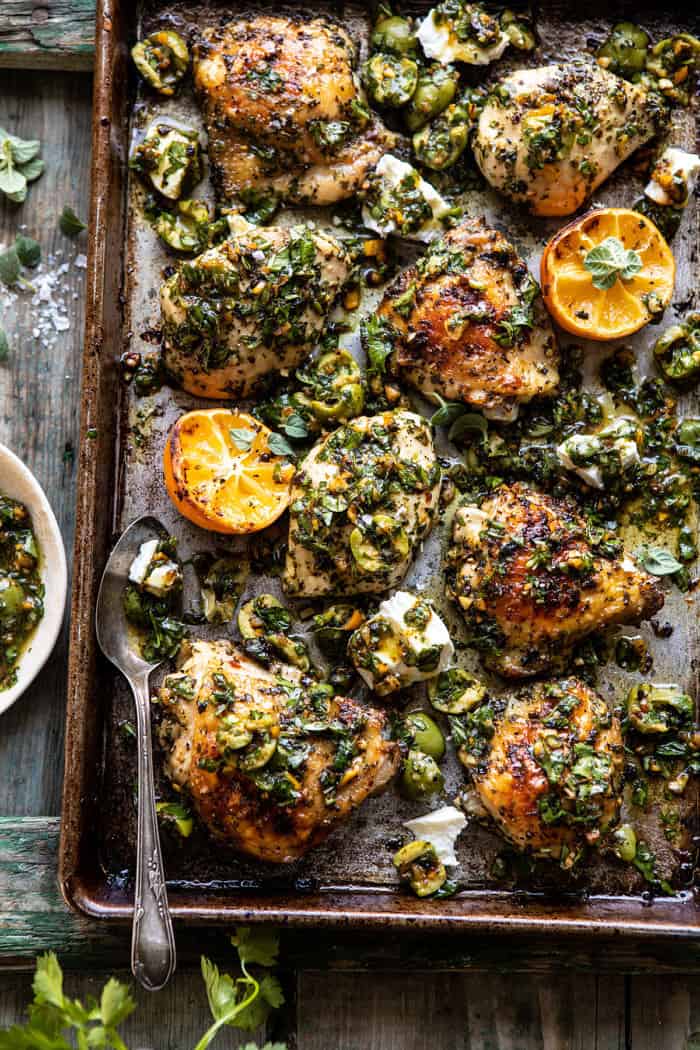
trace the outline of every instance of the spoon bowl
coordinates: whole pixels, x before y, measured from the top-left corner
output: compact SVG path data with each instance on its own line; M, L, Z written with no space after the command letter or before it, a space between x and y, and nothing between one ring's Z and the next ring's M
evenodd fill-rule
M106 657L121 671L132 689L136 711L138 780L138 800L137 853L131 957L132 973L146 990L158 990L166 984L175 969L175 943L168 903L156 812L151 734L149 684L150 673L160 662L150 663L141 657L129 632L123 605L123 594L129 579L129 571L142 543L157 536L162 537L167 532L155 518L146 515L132 523L121 536L109 557L99 588L96 613L96 632L99 645Z

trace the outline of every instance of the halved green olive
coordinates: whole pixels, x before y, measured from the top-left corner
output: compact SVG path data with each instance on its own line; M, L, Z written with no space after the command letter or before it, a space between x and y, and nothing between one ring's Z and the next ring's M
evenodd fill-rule
M247 728L245 718L231 712L222 717L217 733L217 744L221 753L225 757L230 757L230 753L243 749L253 741L253 733Z
M291 624L291 617L280 601L271 594L263 593L245 603L239 611L237 620L239 632L244 639L264 636L267 630L288 629Z
M364 614L354 606L347 604L335 604L326 609L323 613L315 615L313 619L314 632L319 642L323 645L335 647L348 639L350 634L362 625L365 619Z
M407 103L414 94L418 81L418 65L413 59L404 56L376 53L363 65L362 80L369 96L378 105L393 108L399 107Z
M471 123L468 113L459 102L450 105L428 125L415 133L412 140L414 152L419 162L433 170L442 171L452 166L463 153L468 141Z
M435 64L422 71L419 75L416 87L406 112L406 123L409 131L416 131L444 110L454 100L459 84L459 73L454 67Z
M636 854L637 838L633 827L629 824L624 824L616 828L612 835L614 850L618 857L623 861L628 863L633 861Z
M413 711L405 716L404 721L406 729L412 740L414 747L438 762L443 758L445 751L445 738L439 727L431 717L422 711Z
M446 881L447 876L445 867L440 861L432 844L423 840L415 840L402 848L393 856L393 863L402 881L408 882L418 897L425 897L438 891Z
M395 15L387 14L378 19L374 27L371 37L371 46L374 51L385 52L398 55L402 55L415 52L417 48L417 38L413 32L411 24L407 19Z
M7 576L0 576L0 622L12 620L22 615L24 611L23 607L26 600L26 595L24 589L19 582Z
M444 778L434 758L418 749L411 749L405 761L400 781L400 788L405 797L414 800L425 798L442 790L444 785Z
M691 381L700 377L700 313L691 313L682 323L673 325L662 334L654 346L654 354L657 365L667 379L674 381Z
M131 52L132 58L140 74L156 91L165 96L172 96L177 85L187 71L190 59L187 43L178 34L170 30L162 30L153 33L135 45Z
M160 802L156 804L156 810L159 816L166 818L174 823L177 830L182 837L186 838L190 836L193 830L194 824L193 818L189 810L179 802Z
M642 683L633 687L628 694L627 711L630 722L637 731L646 735L660 735L675 729L688 728L694 722L695 710L693 700L681 691L678 686L670 684L656 685Z
M380 573L387 566L402 560L409 554L410 546L406 531L395 519L386 514L379 513L373 515L366 530L357 526L351 532L349 541L352 555L359 568L365 573Z
M160 211L153 224L157 234L168 246L179 252L200 253L209 245L209 227L211 219L208 203L201 200L182 200L177 202L175 211Z
M700 56L700 40L688 34L682 33L661 41L652 48L646 60L646 71L658 79L658 87L665 97L684 105L688 104L690 100L689 84L693 81L691 76Z
M364 391L362 383L362 375L358 364L349 352L341 349L323 354L312 371L301 371L296 374L301 382L313 390L315 397L301 395L316 418L323 421L330 420L347 420L360 415L364 406Z
M273 656L270 647L275 650L281 659L303 671L308 671L311 665L306 643L291 636L292 619L288 610L273 595L265 593L243 604L238 614L238 628L244 640L245 651L251 656L266 665L272 662Z
M198 131L194 129L164 120L157 120L151 124L142 142L133 150L129 166L148 179L155 190L168 200L178 200L202 179L203 172Z
M480 703L486 697L486 688L476 677L461 669L455 668L440 673L436 678L430 680L428 684L428 693L431 704L438 711L449 714L460 714L470 711Z
M262 734L260 739L241 756L238 763L239 768L247 773L263 767L272 759L277 747L277 739L269 734Z
M528 21L507 8L503 13L500 20L501 26L512 46L519 50L530 51L536 47L536 39L531 26Z
M678 426L676 433L676 451L678 455L685 459L695 463L700 463L700 419L690 418L684 418Z
M642 72L646 67L648 47L650 43L650 36L645 30L630 22L621 22L614 25L608 37L596 54L599 64L611 72L619 76L631 79L634 75Z

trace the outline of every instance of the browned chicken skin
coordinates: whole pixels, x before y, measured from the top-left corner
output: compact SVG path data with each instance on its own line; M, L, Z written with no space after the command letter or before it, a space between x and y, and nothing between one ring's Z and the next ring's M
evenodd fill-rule
M446 399L464 401L498 418L511 418L519 403L554 393L559 383L557 349L554 334L537 285L512 245L498 232L486 226L482 220L468 220L430 247L420 262L403 272L386 293L378 311L398 331L395 365L402 378L425 394L438 393Z
M398 745L383 738L384 714L346 698L324 696L323 687L289 682L294 672L286 668L284 681L249 660L227 641L209 642L195 641L179 672L167 677L160 695L164 715L159 737L168 754L167 771L172 782L188 794L199 817L212 835L229 843L236 851L264 861L288 864L328 837L331 831L369 796L382 788L398 769Z
M518 849L558 861L565 867L571 867L586 844L594 844L618 820L624 751L619 721L611 715L603 699L581 681L573 678L557 682L539 682L528 687L509 700L501 717L496 717L488 754L480 761L460 750L460 757L470 771L478 799L503 835Z
M591 545L584 520L573 503L552 498L520 483L502 486L479 507L463 504L455 514L452 543L448 556L448 589L461 607L475 646L484 650L486 665L508 677L526 677L548 669L568 654L573 644L598 628L613 624L634 624L652 616L663 604L663 596L654 578L639 568L630 556L619 557L607 547Z
M368 112L354 68L356 57L354 47L346 31L321 18L307 20L261 15L251 20L242 19L205 32L195 54L195 85L202 101L213 177L222 198L231 199L251 193L258 195L273 194L288 200L327 204L350 197L393 141L393 136Z

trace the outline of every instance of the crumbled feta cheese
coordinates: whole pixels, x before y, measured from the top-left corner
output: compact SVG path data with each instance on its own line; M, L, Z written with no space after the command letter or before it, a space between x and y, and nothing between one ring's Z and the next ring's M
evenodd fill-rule
M520 405L516 402L511 405L506 403L499 407L487 408L483 409L483 414L486 419L502 422L512 423L518 419Z
M417 838L431 843L440 861L447 866L457 866L459 862L454 850L455 842L465 827L467 822L463 813L454 806L444 806L432 812L403 823Z
M447 628L430 603L406 591L399 591L381 603L377 613L366 621L352 636L348 650L358 671L369 687L381 695L433 677L448 666L454 652L454 648Z
M155 539L144 542L140 547L136 557L132 563L129 572L129 580L157 597L163 597L178 584L181 578L181 572L179 566L171 560L159 561L153 564L153 560L158 550L159 541Z
M641 461L636 440L631 436L636 428L634 422L622 417L596 435L584 434L574 435L562 442L557 448L557 455L562 466L576 474L589 486L602 490L605 488L602 466L597 461L604 454L615 453L619 466L619 473L625 473Z
M666 206L684 207L694 189L700 169L700 156L685 151L677 147L667 147L651 171L651 178L644 191L645 195L659 205Z
M482 48L474 41L459 39L446 22L436 22L435 13L432 9L418 27L417 36L426 56L443 64L448 64L459 61L474 65L486 65L502 56L509 42L507 35L503 32L497 43L488 48Z
M400 209L401 199L401 183L408 179L412 180L414 189L418 190L432 211L432 219L428 219L415 231L405 233L401 235L428 242L444 230L440 220L451 208L432 185L422 178L414 167L391 154L384 154L377 164L370 178L372 202L363 204L362 213L363 224L383 236L393 233L402 232L392 213ZM378 209L383 209L383 214L379 216L375 214Z
M158 547L158 540L154 539L145 542L141 545L137 554L131 565L129 572L129 580L139 585L143 584L154 556Z

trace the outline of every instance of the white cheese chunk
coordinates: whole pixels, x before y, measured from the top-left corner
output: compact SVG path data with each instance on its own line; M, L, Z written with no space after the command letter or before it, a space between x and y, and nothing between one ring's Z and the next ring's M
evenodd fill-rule
M436 21L434 10L431 10L418 27L417 36L426 56L443 64L448 64L459 61L474 65L485 65L501 57L510 41L504 32L496 44L486 48L480 47L476 42L468 40L460 40L450 27L449 23Z
M414 167L391 154L384 154L377 164L371 178L380 180L374 195L380 204L382 196L390 200L395 197L396 205L400 207L400 185L407 178L412 179L414 187L420 192L432 211L432 218L423 223L419 229L402 235L412 239L428 242L444 230L440 220L450 209L449 205L428 181L422 178ZM362 210L362 220L364 225L383 236L401 231L392 214L388 207L383 216L372 215L372 207L364 204Z
M624 473L641 460L636 441L628 437L621 437L605 441L601 438L605 436L612 437L601 432L601 436L589 435L574 435L563 442L557 447L557 456L562 466L576 474L589 486L601 490L605 488L602 469L595 461L596 455L613 449L618 454L621 472ZM577 464L575 460L577 452L589 459L588 464Z
M349 651L359 673L371 689L381 694L391 692L433 677L447 668L454 653L454 648L447 627L428 602L406 591L399 591L381 603L377 612L351 638ZM438 658L431 660L429 668L425 668L424 656L436 649ZM416 612L428 613L424 623L411 622ZM377 639L375 647L370 649L371 639Z
M417 838L431 843L440 861L447 866L457 866L459 862L454 850L455 842L465 827L467 822L463 813L454 806L444 806L432 812L403 823Z
M155 539L144 542L140 547L135 559L132 563L129 572L129 580L139 585L142 585L146 577L149 568L158 547L159 540Z
M645 195L656 203L665 206L683 207L694 190L700 168L700 156L676 147L667 147L652 169L650 180L644 191Z

